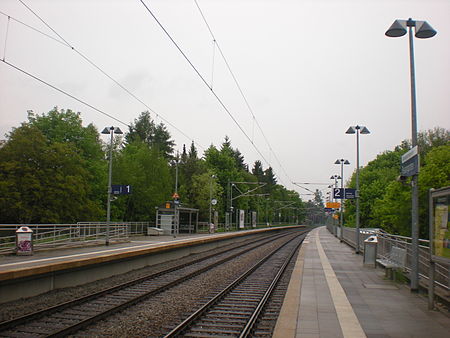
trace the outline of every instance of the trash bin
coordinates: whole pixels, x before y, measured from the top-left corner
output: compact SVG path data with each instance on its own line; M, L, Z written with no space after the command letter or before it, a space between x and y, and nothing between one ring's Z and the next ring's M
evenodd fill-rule
M215 225L213 223L209 223L209 233L212 234L215 232Z
M33 232L29 227L23 226L16 230L16 254L19 255L33 255L33 242L32 238Z
M376 235L372 235L367 238L364 242L364 254L363 261L364 265L371 265L376 268L377 250L377 246L378 240Z

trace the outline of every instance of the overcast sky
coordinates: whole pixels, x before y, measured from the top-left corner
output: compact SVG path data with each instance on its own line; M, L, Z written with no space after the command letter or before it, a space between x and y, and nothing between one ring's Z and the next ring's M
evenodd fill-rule
M427 130L438 126L450 129L450 0L310 0L196 0L202 11L256 118L256 123L236 86L205 24L194 0L144 0L147 5L227 108L228 113L183 57L139 0L22 0L73 47L118 81L161 117L151 114L158 123L168 121L182 132L169 125L169 129L180 150L194 139L201 153L211 144L219 146L226 134L240 151L251 168L258 158L265 168L272 165L280 183L301 193L308 193L290 182L332 183L329 176L340 173L340 167L333 164L338 157L348 159L352 164L345 167L345 179L356 167L356 136L344 134L350 125L365 125L372 132L360 138L361 165L365 165L383 151L391 150L403 140L411 137L408 37L390 38L383 35L395 19L426 20L439 33L431 39L414 39L416 71L418 130ZM102 74L71 49L15 21L19 20L55 38L61 40L18 0L0 0L0 58L36 76L128 124L147 108ZM72 99L0 62L0 137L27 120L27 109L42 114L56 106L81 112L84 124L94 123L99 130L112 125L127 131L126 126ZM229 114L236 120L247 136L240 129ZM324 186L306 185L311 189Z

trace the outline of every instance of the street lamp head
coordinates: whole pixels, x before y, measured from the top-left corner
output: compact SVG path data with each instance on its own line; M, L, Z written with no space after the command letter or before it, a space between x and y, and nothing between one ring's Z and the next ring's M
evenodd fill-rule
M344 159L338 159L333 163L336 164L350 164L350 162L348 160Z
M417 21L416 24L416 31L415 36L418 38L424 39L426 38L430 38L436 35L438 33L425 21Z
M385 33L386 36L391 37L400 37L406 34L407 33L406 24L406 20L395 20L393 24L391 26Z
M401 37L407 33L407 27L415 27L415 37L423 39L430 38L436 35L438 33L425 21L417 21L410 19L408 20L395 20L391 27L386 31L385 35L389 37Z
M356 132L355 128L352 126L351 126L347 129L346 134L355 134Z
M363 134L370 134L370 132L364 125L361 129L360 133Z
M121 128L110 126L112 127L105 127L101 133L104 134L110 134L112 132L116 134L123 134L123 132L119 129Z

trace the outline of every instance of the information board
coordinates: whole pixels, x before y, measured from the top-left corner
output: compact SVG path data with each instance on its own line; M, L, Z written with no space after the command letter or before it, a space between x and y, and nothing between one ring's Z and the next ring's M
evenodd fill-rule
M443 189L431 190L430 195L430 233L432 256L435 261L438 261L443 263L450 264L450 225L449 221L450 187L448 187Z
M401 176L407 177L412 176L418 174L419 170L419 162L418 147L416 146L410 150L402 156L401 161Z
M245 216L245 210L239 210L239 228L244 228Z

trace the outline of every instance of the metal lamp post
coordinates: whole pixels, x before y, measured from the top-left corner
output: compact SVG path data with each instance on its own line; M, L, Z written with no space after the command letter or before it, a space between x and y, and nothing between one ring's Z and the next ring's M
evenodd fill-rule
M174 222L173 237L176 238L179 233L179 225L180 221L179 214L178 206L179 202L178 187L178 168L179 158L179 154L178 151L175 160L175 185L173 197L174 211Z
M341 176L337 175L333 175L329 178L334 180L334 186L332 185L328 187L332 187L337 188L338 186L338 180L341 179ZM333 217L333 225L336 229L335 224L335 220ZM333 202L336 202L336 200L333 195ZM342 233L342 229L341 227L341 231ZM336 232L335 235L337 235ZM337 233L337 228L336 231Z
M211 175L210 180L210 190L209 207L209 223L208 225L210 228L211 224L211 220L212 204L212 191L213 179L217 177L215 175Z
M108 246L109 244L110 221L110 208L112 189L111 184L112 186L112 157L113 139L113 135L116 134L123 134L123 132L119 129L121 128L110 126L112 127L105 127L103 131L100 133L105 134L110 134L110 138L109 161L109 171L108 178L107 201L107 211L106 230L106 234L105 245Z
M334 187L337 188L337 183L340 178L341 180L341 176L337 175L333 175L329 178L332 179L334 179L335 183L334 182Z
M356 240L355 252L357 255L360 251L360 218L359 195L359 140L359 134L370 134L370 131L364 126L355 125L357 126L350 126L346 132L346 134L356 134L357 152L356 178L356 222L355 220L356 226L356 235L355 242Z
M232 183L230 185L230 220L229 218L230 226L230 230L233 226L233 188L235 185L236 184Z
M344 165L349 165L350 163L348 160L344 159L338 159L333 163L336 164L340 164L341 166L341 176L340 174L341 182L341 189L343 192L343 185L344 181L343 168ZM340 235L340 239L342 242L343 238L343 200L345 196L345 193L341 201L340 214L340 229L341 227Z
M391 37L400 37L406 34L408 29L409 35L410 76L411 88L411 104L412 138L412 147L417 146L416 92L415 87L415 71L414 62L413 39L412 31L415 27L415 36L418 38L424 39L433 37L437 32L425 21L415 21L410 18L407 20L395 20L391 26L385 33L386 36ZM419 232L419 227L418 220L419 216L418 209L418 175L417 173L412 176L411 184L412 188L412 209L411 214L412 218L411 233L412 242L411 245L411 291L418 292L419 268L418 246Z

